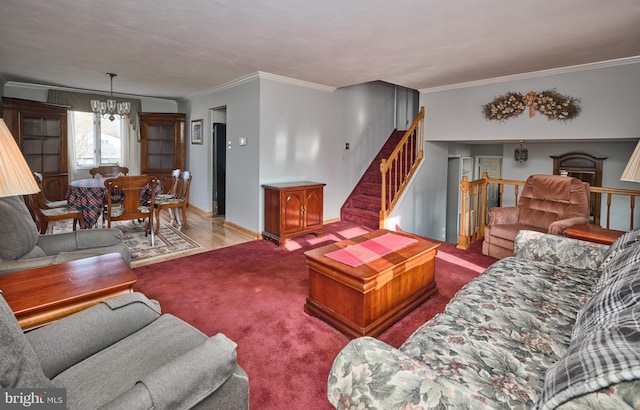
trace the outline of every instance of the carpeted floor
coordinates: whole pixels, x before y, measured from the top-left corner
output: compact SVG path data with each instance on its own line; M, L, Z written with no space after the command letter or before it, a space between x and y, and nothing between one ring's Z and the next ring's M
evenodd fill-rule
M304 251L332 242L364 233L364 229L348 223L339 222L325 226L325 235L318 238L310 234L289 241L285 247L279 248L269 242L254 241L230 247L136 268L139 279L136 289L159 301L164 312L171 313L187 321L208 335L223 333L237 343L238 361L249 375L251 408L256 410L289 408L332 409L326 398L326 379L334 358L347 342L348 338L323 321L304 313L303 308L308 290L308 275ZM436 278L439 294L423 304L382 334L378 338L397 347L419 326L441 310L455 292L495 260L481 255L477 248L464 252L456 249L453 245L444 243L440 246L436 264Z

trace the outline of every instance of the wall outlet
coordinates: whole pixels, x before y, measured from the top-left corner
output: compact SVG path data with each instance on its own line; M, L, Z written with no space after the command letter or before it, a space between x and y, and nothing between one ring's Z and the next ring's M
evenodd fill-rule
M349 142L345 143L345 150L349 150L349 143L347 143Z

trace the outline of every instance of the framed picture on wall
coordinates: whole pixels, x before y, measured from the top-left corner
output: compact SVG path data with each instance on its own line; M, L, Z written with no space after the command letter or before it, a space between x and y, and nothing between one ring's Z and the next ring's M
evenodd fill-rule
M203 144L203 140L202 131L203 122L202 118L197 120L192 120L191 123L191 143L194 144Z

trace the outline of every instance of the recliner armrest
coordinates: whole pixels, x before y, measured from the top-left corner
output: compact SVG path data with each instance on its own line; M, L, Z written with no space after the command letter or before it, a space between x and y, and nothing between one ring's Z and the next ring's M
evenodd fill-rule
M589 218L585 217L575 216L577 217L572 217L552 222L548 228L548 233L554 235L562 235L565 229L573 225L579 224L582 225L587 225L589 222Z
M27 340L31 343L39 358L44 372L47 377L52 378L68 368L143 328L161 316L159 304L155 301L149 299L141 293L135 292L104 301L92 307L26 333Z
M489 208L488 213L490 218L489 225L514 224L518 223L519 216L520 212L520 208L516 206L509 207L499 207Z
M147 408L172 410L174 409L191 408L222 386L233 374L237 366L236 353L236 344L222 334L217 334L207 340L202 344L179 356L145 377L130 389L103 406L100 410L128 408L135 404L135 408L143 409ZM150 400L153 407L147 407Z

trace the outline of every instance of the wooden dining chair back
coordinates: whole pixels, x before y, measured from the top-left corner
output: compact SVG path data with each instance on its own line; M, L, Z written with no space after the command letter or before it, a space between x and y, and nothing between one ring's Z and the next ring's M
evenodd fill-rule
M172 219L175 219L179 227L182 226L186 229L188 229L187 216L186 210L188 203L190 192L190 185L192 177L189 171L182 172L177 180L176 193L174 197L170 198L161 198L156 201L154 205L155 210L156 226L155 232L159 233L160 217L160 210L167 209ZM181 215L178 215L177 210L181 210Z
M90 169L89 173L95 178L97 174L103 178L111 178L116 177L122 175L128 175L129 170L127 167L117 166L101 166L94 168Z
M178 183L181 172L181 170L179 169L175 169L171 171L170 180L170 184L166 187L166 191L164 193L168 197L170 196L175 197L177 190Z
M37 225L41 234L46 234L50 222L73 219L73 232L77 229L78 222L81 228L85 228L85 222L81 211L70 209L66 200L60 201L50 201L45 198L43 187L43 178L42 173L34 172L33 175L41 191L31 194L27 203L33 216L35 215Z
M151 244L154 245L155 240L153 234L153 212L155 199L156 187L158 183L158 178L154 176L144 175L139 175L135 176L121 176L104 180L106 191L105 195L107 202L106 220L109 229L113 221L132 220L142 221L145 229L145 237L149 232L151 235ZM111 199L117 197L121 197L123 201L116 203Z

